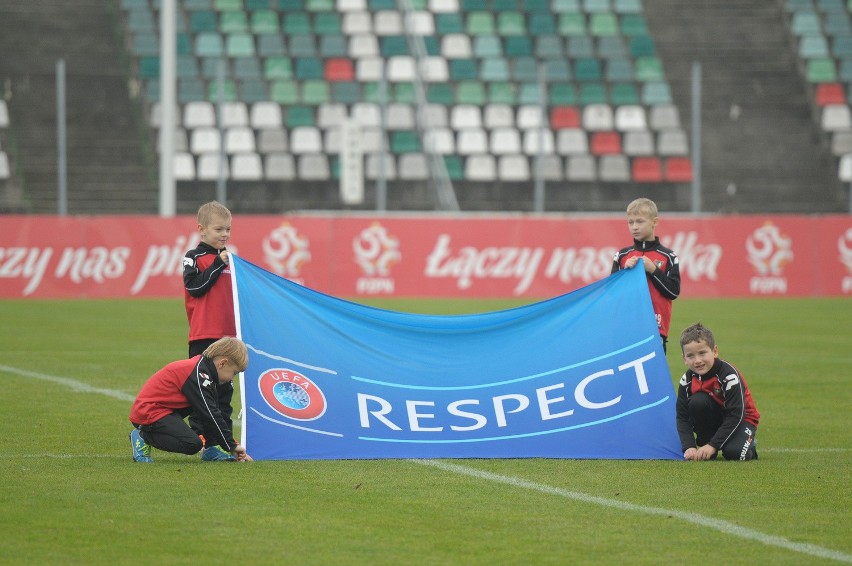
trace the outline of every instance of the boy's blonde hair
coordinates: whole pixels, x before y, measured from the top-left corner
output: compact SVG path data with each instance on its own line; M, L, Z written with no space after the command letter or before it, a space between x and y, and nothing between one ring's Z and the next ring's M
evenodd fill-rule
M236 365L241 372L246 370L248 362L248 355L246 345L240 340L233 337L223 337L212 344L205 349L202 355L211 360L217 357L223 357L227 358Z
M712 350L716 345L715 339L712 331L700 322L696 322L685 329L681 332L680 343L682 352L684 345L693 342L705 342Z
M653 200L646 198L637 198L627 205L626 214L640 214L645 213L652 219L658 217L658 208Z
M197 215L197 223L201 226L208 226L210 223L213 216L219 216L229 221L233 216L227 207L217 201L211 201L200 206Z

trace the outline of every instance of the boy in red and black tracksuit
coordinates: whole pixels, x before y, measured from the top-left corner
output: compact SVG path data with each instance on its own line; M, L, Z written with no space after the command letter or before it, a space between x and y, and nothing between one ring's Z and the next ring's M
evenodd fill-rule
M684 360L688 368L680 379L676 408L676 422L685 460L701 460L714 459L720 450L726 460L746 460L757 459L756 436L760 415L752 398L751 392L742 375L733 365L718 357L718 350L712 331L697 322L683 331L680 341Z
M236 374L244 370L248 362L247 350L241 340L226 336L208 347L202 355L170 363L158 371L145 382L133 404L129 418L134 427L130 435L134 458L138 462L150 462L150 446L164 451L191 454L199 452L205 446L219 446L223 451L232 455L229 459L248 459L244 449L235 441L227 414L231 413L231 408L220 403L219 387L230 384ZM183 421L190 414L195 415L200 423L204 440Z
M663 246L655 235L655 229L659 220L656 204L648 198L640 198L631 202L627 209L628 226L633 238L633 245L619 250L614 258L611 273L624 269L632 268L641 262L645 271L652 303L664 350L666 350L672 311L672 302L680 295L680 283L679 262L675 252Z
M196 248L186 253L183 262L183 273L185 305L189 326L189 358L196 357L219 338L236 335L231 278L228 253L225 247L230 237L232 217L230 212L223 204L213 201L200 206L197 219L201 241ZM230 428L231 424L231 401L233 394L233 385L227 382L218 389L220 406L227 407L224 415ZM202 424L195 415L190 415L189 424L198 434L202 434Z

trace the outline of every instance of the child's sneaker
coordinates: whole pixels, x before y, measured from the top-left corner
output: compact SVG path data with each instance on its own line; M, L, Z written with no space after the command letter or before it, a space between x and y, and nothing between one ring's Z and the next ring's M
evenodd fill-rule
M201 460L204 461L236 461L236 458L231 454L220 447L219 445L203 448Z
M129 435L130 439L133 457L134 461L148 463L153 462L153 458L150 456L151 450L151 446L146 443L142 438L138 430L134 428Z

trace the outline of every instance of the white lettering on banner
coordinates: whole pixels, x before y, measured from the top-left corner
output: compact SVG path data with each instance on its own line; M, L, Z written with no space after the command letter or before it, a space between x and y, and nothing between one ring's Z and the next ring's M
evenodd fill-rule
M357 279L356 284L356 292L360 294L375 295L384 293L385 294L393 294L395 287L395 281L393 278L383 277L362 277Z
M47 265L53 252L52 248L38 249L40 248L9 247L11 248L0 248L0 278L28 278L29 281L22 293L25 297L37 289L47 269Z
M750 292L754 294L770 294L777 293L786 294L787 290L787 279L783 277L752 277L750 280Z
M511 393L492 397L491 404L494 412L487 414L460 410L461 406L480 406L480 401L476 399L455 400L447 404L446 412L449 417L449 428L454 431L471 431L484 428L492 417L497 427L503 428L509 426L509 415L523 413L531 406L530 396L520 393ZM601 370L585 377L574 388L574 399L579 407L594 411L621 403L622 394L606 400L589 400L586 390L593 381L609 376L613 376L632 369L639 395L648 395L649 389L643 364L656 356L655 352L646 355L612 369ZM357 401L361 428L369 429L372 421L394 431L403 431L402 427L391 419L394 408L392 402L382 397L358 392ZM439 424L448 416L436 412L436 400L416 400L406 399L404 410L409 432L441 432L445 426L424 426L421 421L428 419L439 419L434 423ZM541 422L573 416L575 412L572 407L558 412L551 411L551 405L563 404L567 401L564 395L548 396L550 392L566 389L566 383L556 383L535 389L535 397ZM471 420L474 424L464 426L456 423L451 417L458 417ZM631 380L620 379L617 383L626 388ZM428 408L433 408L433 412L428 412Z
M143 290L149 279L156 276L179 276L182 272L182 261L190 247L190 242L197 237L194 233L188 237L178 236L173 245L153 245L149 246L146 256L130 292L135 295Z
M852 293L852 277L844 277L842 281L842 292L845 294Z
M689 232L676 232L671 236L661 237L661 244L673 250L678 257L681 277L696 281L704 277L712 281L717 280L717 269L723 253L721 245L715 244L698 244L698 232L693 231Z
M438 238L432 251L428 257L424 274L430 278L441 278L452 277L457 279L457 286L461 289L466 289L472 286L472 279L497 278L515 278L520 279L513 292L516 296L522 294L527 290L534 279L545 251L541 248L515 247L488 247L481 250L471 246L462 247L454 257L450 244L450 235L442 234Z
M616 249L608 247L599 248L585 247L579 249L575 248L556 248L552 251L550 259L545 270L545 277L551 278L557 277L560 282L568 283L575 278L587 283L602 279L610 274L614 256Z
M85 279L90 279L100 284L107 279L114 279L122 276L125 272L131 250L127 247L119 247L111 249L100 246L89 248L84 247L76 248L65 248L55 271L55 275L58 280L67 275L74 283L80 283Z

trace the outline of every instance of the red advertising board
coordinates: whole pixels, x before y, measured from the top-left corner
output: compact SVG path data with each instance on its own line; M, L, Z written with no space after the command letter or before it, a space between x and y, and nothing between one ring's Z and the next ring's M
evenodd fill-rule
M609 275L614 252L631 242L624 217L438 216L272 215L235 217L229 249L257 265L322 292L341 297L373 296L444 297L548 297L562 294ZM182 297L182 257L199 240L194 217L112 216L98 217L3 216L11 236L0 249L0 298L118 297ZM664 217L656 230L663 243L679 255L683 297L808 296L852 295L852 216L848 215L806 216Z

